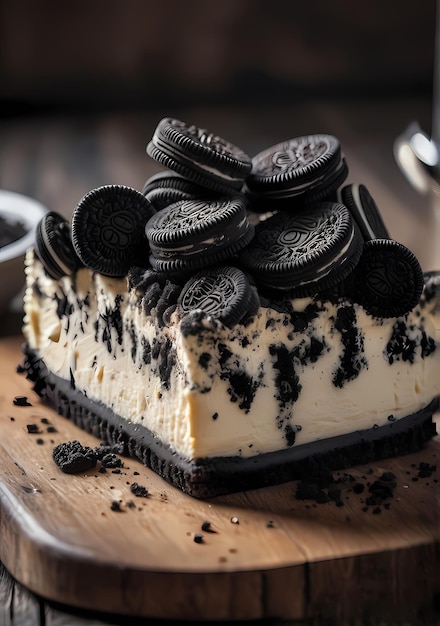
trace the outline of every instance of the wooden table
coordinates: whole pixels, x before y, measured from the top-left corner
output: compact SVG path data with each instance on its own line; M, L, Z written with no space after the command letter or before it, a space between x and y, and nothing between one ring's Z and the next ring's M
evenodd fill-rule
M378 203L393 236L413 249L425 264L429 264L432 251L425 238L429 233L428 198L422 198L407 185L394 162L392 151L393 139L416 117L429 131L430 105L426 99L401 102L392 100L364 102L309 102L251 111L228 110L180 111L172 114L210 129L241 146L252 155L264 147L291 136L317 131L330 132L340 137L350 169L350 181L365 183ZM156 115L133 112L82 117L46 117L0 121L2 140L0 147L0 187L33 196L54 210L69 216L77 201L91 188L108 183L119 183L141 188L146 178L160 169L145 154L145 146L158 120L171 112L165 111ZM373 580L377 572L405 572L390 589L382 589L379 599L373 595L369 612L348 595L330 599L324 585L319 594L326 603L325 611L320 609L318 599L310 600L302 616L292 616L291 623L316 625L337 623L366 624L378 623L440 624L440 599L435 580L439 571L439 543L434 537L434 544L423 547L422 554L395 552L392 557L385 549L355 565L350 558L341 559L336 574L345 581L347 590L352 576L365 575L366 589L374 590ZM124 618L84 611L39 598L14 581L2 566L0 570L0 624L24 624L54 625L162 623L154 619ZM413 563L415 575L426 577L425 593L418 592L411 612L402 609L411 590L411 579L407 574ZM0 321L0 335L7 337L19 333L21 311L12 309ZM310 515L312 504L303 503L305 515ZM274 624L279 621L268 617L261 623ZM381 604L382 615L374 611ZM334 602L333 619L329 609ZM324 578L325 564L321 563Z

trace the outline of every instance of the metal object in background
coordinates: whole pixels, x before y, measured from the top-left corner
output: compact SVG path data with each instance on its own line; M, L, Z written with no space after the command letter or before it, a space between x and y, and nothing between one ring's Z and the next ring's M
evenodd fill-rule
M425 270L440 269L440 0L437 0L436 11L434 66L432 108L432 121L431 136L422 130L418 122L412 122L402 134L397 137L394 143L394 154L396 161L405 177L414 189L420 193L427 196L427 213L424 222L428 235L428 254L427 261L423 264Z
M394 145L394 154L397 162L406 178L413 187L419 192L423 194L428 194L431 192L436 195L440 195L440 149L439 144L422 130L417 122L412 122L404 132L396 138Z

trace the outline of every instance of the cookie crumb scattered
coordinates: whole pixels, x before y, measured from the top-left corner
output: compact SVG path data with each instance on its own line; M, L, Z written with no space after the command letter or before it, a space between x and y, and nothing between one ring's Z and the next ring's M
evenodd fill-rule
M84 446L77 440L72 441L59 444L54 448L52 453L53 459L57 465L63 472L71 474L80 473L84 472L95 467L97 462L97 456L94 450L88 446Z
M137 497L148 497L149 495L148 489L144 486L140 485L136 482L135 482L130 485L130 491Z
M212 533L216 533L216 531L214 530L210 521L204 521L201 526L201 530L205 532Z
M27 424L27 432L30 434L36 434L41 432L39 429L38 425L34 423L30 424Z
M275 526L274 522L272 521L274 520L268 520L267 524L266 522L266 527L269 528L274 528Z
M28 400L27 396L15 396L13 400L13 404L16 406L32 406L32 405Z
M106 453L101 459L102 466L103 466L108 469L113 468L119 468L123 465L122 461L116 454L112 453Z
M194 542L199 544L203 543L204 539L204 538L202 534L196 534L198 533L194 534Z
M433 473L437 470L437 466L435 465L430 465L429 463L425 462L420 462L419 466L418 467L418 477L420 478L424 478L431 477Z

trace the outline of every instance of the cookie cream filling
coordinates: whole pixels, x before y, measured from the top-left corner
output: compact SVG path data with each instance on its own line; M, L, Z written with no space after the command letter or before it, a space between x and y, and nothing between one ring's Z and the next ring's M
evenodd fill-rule
M196 310L181 318L176 311L162 322L153 310L147 314L140 290L127 288L127 279L108 278L84 268L70 277L53 280L46 273L31 250L26 257L26 280L24 334L28 345L38 353L52 372L65 380L89 398L112 408L121 418L144 426L175 452L188 459L222 456L250 457L348 433L379 427L418 411L439 395L440 355L440 272L428 276L420 303L404 317L382 319L369 316L361 306L345 299L337 302L308 298L276 302L263 301L258 312L247 325L238 324L231 329L204 312Z

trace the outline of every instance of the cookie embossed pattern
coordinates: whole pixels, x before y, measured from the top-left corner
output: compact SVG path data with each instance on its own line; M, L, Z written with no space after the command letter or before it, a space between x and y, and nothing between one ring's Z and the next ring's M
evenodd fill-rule
M440 272L423 273L417 258L405 245L392 239L374 199L363 183L348 182L349 168L338 139L324 133L293 138L266 149L251 158L241 148L211 132L179 120L163 118L147 145L147 154L165 168L135 190L119 184L96 188L79 201L70 221L43 217L35 247L26 257L25 331L25 371L45 400L84 429L142 461L170 483L197 499L284 482L313 474L318 465L333 470L419 449L436 434L433 416L439 406L440 354ZM66 245L72 252L73 262L64 260Z

